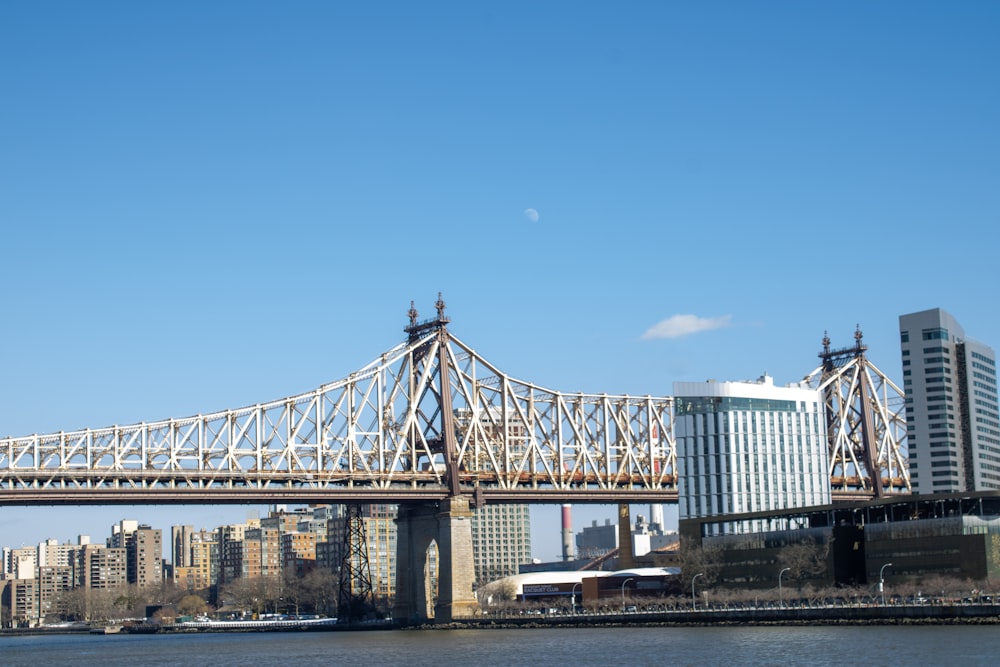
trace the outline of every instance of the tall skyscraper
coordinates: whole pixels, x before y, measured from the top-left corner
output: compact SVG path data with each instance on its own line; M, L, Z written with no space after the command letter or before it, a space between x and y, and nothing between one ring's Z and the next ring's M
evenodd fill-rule
M904 391L906 396L907 436L911 482L915 493L923 494L1000 489L1000 408L998 402L995 354L987 345L967 339L963 330L954 317L938 308L899 316Z
M679 514L682 519L726 514L764 511L831 503L822 397L817 390L797 386L777 388L770 377L765 376L754 382L674 382L675 408L675 434L678 470ZM758 526L754 529L766 529L772 526Z

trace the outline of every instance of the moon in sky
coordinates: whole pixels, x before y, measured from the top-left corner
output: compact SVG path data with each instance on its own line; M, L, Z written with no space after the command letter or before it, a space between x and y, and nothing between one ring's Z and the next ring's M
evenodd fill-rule
M539 219L539 214L537 210L532 208L528 208L524 210L524 216L532 222L537 222Z

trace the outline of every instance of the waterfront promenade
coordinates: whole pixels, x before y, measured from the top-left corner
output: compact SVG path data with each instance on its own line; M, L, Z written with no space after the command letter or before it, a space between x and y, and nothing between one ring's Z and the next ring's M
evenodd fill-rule
M915 624L1000 624L1000 604L955 603L886 605L859 603L855 604L825 604L810 606L751 606L738 608L652 609L623 612L545 613L538 609L531 613L489 611L478 616L459 619L448 627L568 627L622 625L797 625L818 625L877 624L892 625Z

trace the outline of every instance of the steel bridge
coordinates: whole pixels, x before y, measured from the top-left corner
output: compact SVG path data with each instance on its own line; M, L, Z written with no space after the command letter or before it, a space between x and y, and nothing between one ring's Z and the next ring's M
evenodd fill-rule
M475 503L670 503L678 500L671 397L562 393L509 377L452 334L439 297L436 318L420 323L412 306L406 340L346 378L305 393L247 407L149 423L0 439L0 505L268 503L403 503L469 495ZM859 330L854 348L832 352L825 337L822 365L805 379L823 392L827 402L830 474L835 498L868 498L909 491L902 392L866 360Z
M436 500L467 493L477 502L623 502L676 502L675 456L671 434L672 398L559 393L507 376L450 333L440 298L435 319L418 323L412 306L406 340L348 377L305 393L256 405L185 418L52 434L0 439L0 505L230 503L399 503Z

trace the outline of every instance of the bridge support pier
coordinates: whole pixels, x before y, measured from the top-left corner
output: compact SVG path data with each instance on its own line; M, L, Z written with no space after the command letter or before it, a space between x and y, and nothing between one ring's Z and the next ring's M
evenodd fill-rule
M396 594L393 618L402 623L423 623L432 619L437 623L447 623L458 617L471 614L478 605L472 589L475 576L472 543L471 521L472 515L468 497L451 497L439 503L427 503L400 505L397 517L397 545ZM432 542L436 542L438 549L438 590L437 603L432 606L432 594L428 561L428 550Z

